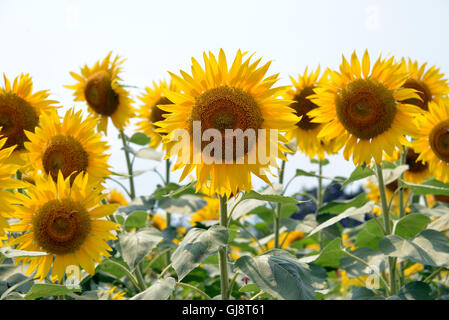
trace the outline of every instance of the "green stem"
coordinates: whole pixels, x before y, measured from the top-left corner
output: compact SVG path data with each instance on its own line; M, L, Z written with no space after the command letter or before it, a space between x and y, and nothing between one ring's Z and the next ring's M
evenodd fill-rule
M131 162L129 154L128 147L125 136L125 135L122 129L120 132L120 136L121 136L125 154L128 172L129 177L130 191L129 195L130 195L131 200L135 200L135 191L134 182L133 171Z
M133 284L137 291L138 290L140 293L140 289L139 284L136 278L135 277L126 267L119 263L113 260L109 259L104 261L103 263L109 263L114 265L121 269L126 274L128 278Z
M440 267L438 268L427 277L427 278L423 281L427 283L431 282L432 279L436 277L439 273L445 269L445 267Z
M232 279L228 289L228 297L230 297L232 292L232 290L238 275L238 271L237 273L236 271Z
M281 202L277 204L276 212L274 216L274 226L273 224L274 232L274 248L279 248L279 231L280 227L281 207ZM279 184L281 184L282 185L284 181L284 177L286 161L284 159L281 164L281 167L279 177Z
M403 218L406 214L406 209L404 201L404 188L401 186L399 186L399 192L398 196L399 204L399 214L400 218ZM404 285L405 283L404 267L404 263L400 262L398 267L399 275L399 283L400 287ZM407 149L405 146L404 149L401 155L400 161L400 165L404 165L406 162ZM400 181L403 181L404 176L403 172L400 177ZM395 258L394 264L395 263L396 264L397 259Z
M166 162L166 176L165 183L167 187L170 181L170 168L171 164L169 159L167 159ZM171 225L171 214L167 212L166 214L167 226L168 227L172 226Z
M229 280L228 277L227 254L227 247L225 246L219 250L219 261L221 288L221 296L223 300L229 300L228 291ZM219 196L220 202L220 225L227 228L227 196Z
M390 219L388 204L386 196L386 192L385 185L383 177L382 168L377 162L376 164L377 178L379 186L379 191L381 200L383 219L384 217L385 234L390 236L391 232ZM397 292L396 279L396 259L390 256L388 259L390 275L390 294L394 296Z
M200 294L208 300L212 300L212 298L204 292L198 288L189 284L180 282L177 282L176 285L191 289L192 290L193 290Z
M137 265L135 270L134 273L136 277L139 287L140 290L142 291L146 290L146 286L144 278L142 274L140 265Z
M162 278L162 277L172 266L171 262L160 274L158 278Z
M317 192L316 215L318 215L318 212L322 205L323 200L322 181L322 162L323 161L319 160L319 168L318 185ZM320 231L318 235L318 239L320 247L321 248L325 247L324 246L324 242L323 233Z

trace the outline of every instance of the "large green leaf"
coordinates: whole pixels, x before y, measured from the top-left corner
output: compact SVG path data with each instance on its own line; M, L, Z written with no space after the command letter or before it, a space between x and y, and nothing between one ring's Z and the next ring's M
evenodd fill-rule
M172 293L175 287L176 283L175 279L171 277L167 277L169 278L161 279L157 280L153 285L144 291L132 297L130 300L167 300Z
M367 166L362 166L358 167L353 171L348 179L343 183L342 187L344 187L350 183L366 178L375 174L373 170Z
M229 235L227 228L221 226L215 225L206 230L198 228L192 228L180 243L171 258L173 268L174 268L178 276L178 281L180 281L192 270L196 267L206 258L218 252L218 250L228 243Z
M427 283L420 281L415 281L406 284L399 292L397 295L399 299L404 300L431 300L435 299L435 295L431 288Z
M379 249L386 255L408 260L426 265L435 266L440 266L449 267L449 238L442 233L434 230L424 230L412 239L408 240L396 235L390 235L383 238L379 241Z
M369 274L373 274L373 268L380 272L384 271L385 265L385 256L381 253L372 249L366 247L362 247L350 252L353 255L368 263L369 267L364 264L353 258L348 256L344 257L340 260L340 269L345 270L349 278L359 277L360 276Z
M302 232L307 233L311 232L313 229L317 227L317 222L315 216L315 214L309 214L305 216L303 220L300 220L288 218L281 218L280 221L280 227L284 226L286 227L288 231L298 231Z
M131 270L134 270L137 265L144 259L159 242L163 240L163 236L158 229L149 227L137 231L119 234L119 238L121 249L122 256L125 262L127 263Z
M408 165L400 165L392 169L383 169L382 172L383 177L384 181L384 184L387 185L399 179L400 177L409 167Z
M407 182L402 181L402 185L409 189L416 195L424 195L428 194L443 195L449 195L449 184L433 179L425 181L421 184L415 184Z
M362 206L368 202L368 200L365 193L361 193L356 197L352 199L348 200L339 200L330 202L325 205L319 209L319 213L324 213L339 214L343 212L349 208L354 207L358 208Z
M355 287L351 292L350 296L350 300L384 300L386 299L382 296L378 295L371 290L366 288L367 287Z
M32 300L43 297L64 295L68 293L78 292L81 290L78 288L69 288L63 285L55 284L34 284L30 291L26 294L25 299L28 300Z
M133 134L133 135L129 140L129 142L140 145L147 145L149 144L151 139L145 134L141 132L137 132Z
M127 217L125 221L125 229L128 230L132 228L141 228L145 227L148 216L147 212L145 211L135 211L128 216Z
M380 239L385 235L379 225L383 226L384 222L383 217L373 219L369 220L356 236L355 246L360 247L368 247L375 250L378 250L378 243Z
M409 239L415 236L420 232L424 230L430 221L429 217L425 215L417 213L414 213L407 215L402 218L396 223L395 230L394 234L395 234L404 238Z
M339 260L346 255L341 246L341 238L336 238L326 245L322 251L321 251L316 260L313 261L313 263L323 266L328 267L339 268Z
M312 284L311 271L308 266L299 262L292 256L288 254L282 254L277 250L255 257L245 255L239 258L235 263L235 267L250 278L260 289L270 294L274 297L279 299L296 300L310 300L315 299L315 292Z

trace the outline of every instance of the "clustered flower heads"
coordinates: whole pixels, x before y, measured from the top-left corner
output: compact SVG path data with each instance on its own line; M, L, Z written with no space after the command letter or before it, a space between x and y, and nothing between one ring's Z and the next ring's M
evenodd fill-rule
M144 291L151 276L150 268L170 269L169 259L161 263L161 257L173 247L181 251L187 227L206 231L214 220L226 229L235 217L249 238L243 242L220 246L220 269L227 259L236 260L235 267L245 272L238 262L246 249L255 256L273 248L303 250L297 256L321 250L327 242L323 240L307 242L308 234L314 227L280 227L280 217L288 218L295 211L296 201L292 206L278 204L273 213L275 217L271 235L262 229L269 224L244 227L249 223L243 218L250 213L265 221L267 213L249 205L246 213L236 208L244 198L278 202L286 201L283 195L264 197L263 192L254 197L252 179L258 176L273 191L273 181L279 173L279 182L283 184L285 163L289 153L302 152L320 165L319 180L316 202L316 215L324 203L321 168L328 156L342 152L346 161L351 158L357 168L380 168L387 163L408 167L390 181L383 181L380 173L365 186L370 190L367 198L383 207L373 209L374 217L384 214L383 219L390 219L388 212L400 216L413 210L405 200L413 191L402 187L402 182L416 187L432 177L444 185L449 181L449 85L439 69L410 60L379 56L373 64L367 50L360 59L354 51L349 61L343 56L339 69L305 69L304 73L290 77L291 85L278 86L279 74L270 72L271 64L239 50L230 61L221 49L218 54L203 52L204 65L192 57L190 72L169 73L169 79L155 81L134 99L120 76L124 59L110 53L91 67L86 65L77 73L70 73L77 83L64 86L73 91L74 100L85 104L89 110L86 116L74 106L61 116L58 101L49 100L49 90L33 92L33 82L29 74L21 74L11 83L5 75L0 93L0 247L16 249L16 255L3 254L22 266L24 274L45 281L63 283L69 276L67 268L75 265L94 277L105 257L117 268L124 268L136 292ZM151 209L137 202L132 158L143 155L131 149L131 144L146 146L145 153L161 147L167 164L163 186L157 185ZM198 195L200 206L192 211L190 224L176 229L174 235L156 236L154 232L173 228L173 206L164 203L184 192ZM128 168L128 174L118 174L108 165L109 147L105 140L109 119L120 132ZM138 234L144 226L153 232L152 236L167 244L164 252L139 251L140 261L133 260L126 251L130 243L139 243ZM102 291L112 299L122 299L131 294L131 289L122 287L116 292L119 281L109 285ZM129 189L123 186L131 203L118 190L106 191L105 180L129 179ZM189 177L193 182L184 188L170 180L170 171L180 170L180 182ZM357 282L349 280L350 272L338 271L342 289ZM287 296L256 283L262 293L279 299ZM137 119L137 132L130 138L124 133L133 117ZM443 198L449 191L425 198L429 202L446 202ZM223 298L229 298L233 288L225 287L227 279L221 283ZM423 265L418 263L409 267L408 275L423 271ZM139 217L143 214L125 210L134 206L145 207L143 221ZM345 234L343 245L354 250L354 245ZM397 293L392 282L384 289L391 294ZM391 233L388 222L383 231L387 237ZM166 216L155 210L166 209Z

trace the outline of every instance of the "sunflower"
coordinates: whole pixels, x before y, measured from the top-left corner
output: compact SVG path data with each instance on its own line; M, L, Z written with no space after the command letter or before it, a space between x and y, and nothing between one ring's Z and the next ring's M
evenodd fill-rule
M281 244L281 248L289 248L292 243L298 240L304 239L304 233L299 231L293 231L289 232L284 232L279 235L279 243ZM266 250L270 250L274 248L274 239L272 239L267 242L266 246Z
M56 182L59 171L61 171L65 179L72 174L72 181L75 177L72 173L88 172L91 181L101 181L109 175L109 166L107 163L109 156L104 152L109 148L105 141L101 141L101 135L95 132L95 127L97 123L97 119L88 116L84 121L80 110L76 114L73 108L67 111L62 121L56 112L52 112L45 114L40 117L41 126L35 129L35 133L27 132L27 136L30 141L25 143L25 146L28 151L29 162L35 171L40 171L51 175Z
M415 152L413 148L409 147L406 155L405 162L409 167L404 173L404 181L419 184L426 179L430 177L430 173L428 164L424 162L418 160L419 154ZM385 159L388 161L393 162L397 161L401 155L401 151L397 150L392 157L385 155Z
M151 138L149 146L151 148L156 148L160 145L162 138L160 133L155 132L156 127L155 127L154 123L164 120L164 116L167 112L158 107L159 104L167 105L173 103L163 95L163 90L168 89L172 91L176 91L173 81L171 81L169 87L165 81L160 81L159 84L153 81L153 88L147 87L145 88L146 92L138 98L144 103L137 112L137 116L143 120L136 123L138 130L142 131Z
M398 188L398 179L385 186L387 202L392 204L389 211L399 215L399 196L396 191ZM368 182L364 186L365 189L367 189L367 198L372 201L374 201L377 205L381 205L381 200L378 185L368 178ZM381 216L382 212L380 207L378 206L373 209L373 211L377 216ZM408 189L404 189L404 198L407 198L409 193ZM406 209L406 214L412 211L408 206ZM392 199L393 195L395 197Z
M153 216L148 216L148 219L151 220L153 226L159 230L161 230L161 231L167 228L167 224L166 217L163 215L158 213Z
M107 292L109 296L110 300L123 300L125 299L125 295L126 293L118 289L117 286L113 286L111 289L107 290Z
M17 171L20 168L18 164L8 163L8 160L16 146L4 147L7 141L6 137L0 140L0 203L2 204L0 210L0 246L2 246L2 240L8 239L5 231L8 227L8 223L7 218L12 217L12 213L14 212L14 208L10 204L16 202L15 194L12 192L6 190L11 189L22 188L25 186L23 182L15 179L11 178L11 176L15 175Z
M118 76L121 71L120 65L124 62L124 59L120 60L120 56L116 56L114 60L111 60L112 51L102 62L98 61L91 69L86 64L81 70L81 75L71 72L71 76L78 81L78 84L64 86L69 89L74 89L75 101L86 101L90 112L97 116L101 117L98 123L98 129L106 134L108 119L110 117L115 127L121 130L128 124L129 118L133 116L134 111L131 105L134 101L129 97L129 93L117 82L123 80Z
M112 189L106 198L107 202L111 204L118 204L122 206L128 206L129 204L124 195L115 189Z
M325 156L325 152L331 155L339 151L334 149L336 146L335 139L328 142L325 142L317 137L318 134L323 126L322 124L310 122L311 118L306 114L311 110L319 107L307 98L315 93L312 91L321 83L327 81L327 73L323 74L319 80L320 68L318 67L315 72L311 71L309 75L307 68L302 75L299 75L297 80L290 76L294 88L287 91L285 98L294 101L290 106L292 108L296 111L296 113L301 119L293 130L289 130L286 134L285 137L290 141L294 139L299 149L311 158L318 156L319 160L323 160Z
M414 99L404 100L405 103L413 104L427 111L429 102L442 97L449 93L449 87L446 79L443 79L444 75L435 66L429 67L426 72L427 62L419 66L417 61L412 61L409 57L407 65L406 59L402 59L401 64L404 72L408 72L409 75L407 81L401 86L404 88L409 88L416 89L421 99Z
M281 133L293 129L299 119L288 105L293 101L278 98L289 87L272 87L278 79L278 74L264 78L271 62L258 68L260 61L250 62L252 56L243 61L245 54L239 50L229 69L224 51L220 50L218 59L211 53L203 54L205 69L192 57L192 76L183 71L180 76L170 73L174 82L180 93L165 89L164 94L173 104L159 106L159 108L167 112L166 119L157 123L161 128L155 131L166 134L162 140L167 149L166 159L178 155L173 170L182 168L181 181L196 168L197 191L208 189L211 195L216 193L229 196L243 190L251 190L251 172L270 185L266 174L271 166L277 167L276 158L287 160L283 152L291 152L280 142L287 142ZM189 138L178 141L180 129L189 133ZM200 140L213 132L213 142L209 144ZM237 135L229 134L229 129ZM269 148L270 155L265 154ZM234 144L238 137L239 143ZM243 133L243 137L236 132ZM256 158L256 149L259 155Z
M194 225L198 222L214 220L219 220L220 201L218 198L214 198L204 197L202 198L206 201L206 205L199 210L194 213L191 218L191 224Z
M449 98L438 99L438 103L432 102L428 103L429 112L424 114L417 118L417 122L419 130L416 140L412 144L415 151L420 154L417 160L418 160L428 163L430 172L434 176L438 179L449 183Z
M26 275L30 275L36 270L35 278L44 279L52 268L51 280L61 282L68 266L80 266L92 276L95 272L95 262L101 262L101 256L108 256L111 249L105 242L117 238L111 231L117 230L119 225L103 218L117 210L118 204L99 205L105 195L101 193L101 189L89 183L88 174L78 174L72 184L69 177L64 179L60 172L56 183L49 175L42 175L27 190L28 196L22 195L16 210L15 217L21 220L9 228L13 232L23 232L24 234L13 240L11 244L18 244L17 249L29 251L39 251L47 254L42 256L26 257L17 258L15 263L29 263Z
M310 97L311 101L320 107L310 111L308 115L314 118L311 122L325 123L318 136L326 141L337 138L342 148L344 144L344 156L347 161L352 154L354 164L370 164L372 157L377 163L381 163L383 152L391 156L395 150L403 145L410 145L405 135L413 135L417 132L413 122L414 117L422 111L419 107L404 103L400 105L396 102L411 99L421 99L415 89L401 87L407 79L407 74L401 72L401 65L394 62L393 57L387 60L379 58L371 69L368 51L365 51L361 65L355 51L352 55L350 65L344 56L339 72L329 70L330 84L323 84L318 88L313 90L316 94Z
M32 78L27 74L22 74L15 78L12 85L4 74L4 87L0 87L0 125L1 129L0 134L9 139L3 144L3 148L7 148L16 145L14 152L11 158L11 162L19 163L24 165L25 163L21 156L24 154L24 144L27 139L25 131L34 132L35 128L39 125L39 116L43 113L56 107L54 105L57 101L47 99L50 95L48 90L39 91L32 94L33 86Z

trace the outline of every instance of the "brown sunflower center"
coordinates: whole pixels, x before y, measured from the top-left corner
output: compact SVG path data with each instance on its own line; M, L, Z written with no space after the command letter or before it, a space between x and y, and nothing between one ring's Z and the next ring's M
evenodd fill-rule
M47 174L51 174L52 177L56 182L58 173L61 169L64 179L74 172L82 172L86 170L88 166L88 155L78 140L74 137L60 134L52 137L47 143L42 159L42 163L45 171Z
M311 118L306 114L310 111L318 107L317 105L310 101L310 100L306 98L314 93L312 85L311 87L306 87L298 94L294 98L295 102L290 105L291 108L293 108L298 116L302 116L301 120L295 125L304 130L311 130L319 126L319 123L314 123L310 122Z
M433 128L429 136L429 140L431 148L438 158L444 161L449 162L449 120L444 120L446 121L441 122Z
M391 191L394 192L396 191L399 185L398 182L398 180L394 180L394 181L386 185L386 188Z
M84 88L84 92L85 98L89 106L96 112L101 115L107 116L111 116L116 110L119 104L119 97L117 93L113 90L111 77L108 72L104 71L99 71L89 77L86 84Z
M428 102L432 100L432 96L430 91L427 85L423 82L418 80L413 79L409 79L404 83L403 87L405 88L409 88L414 89L418 91L418 94L422 100L422 101L412 98L413 99L408 99L404 101L406 103L415 105L426 111L428 110Z
M10 93L0 94L0 127L2 127L0 134L8 138L4 146L6 148L17 144L16 150L20 150L24 149L24 142L28 140L25 134L24 130L34 132L36 126L38 126L39 120L38 116L34 107L31 106L28 102L14 94Z
M343 89L336 99L337 113L338 118L347 131L360 139L371 139L381 134L389 129L393 122L396 112L396 104L392 93L384 86L380 82L363 79L359 79L351 82Z
M449 203L449 196L441 195L434 195L435 200L446 203Z
M258 130L261 127L263 120L259 105L253 97L239 88L225 86L221 86L207 91L198 98L192 110L190 122L191 122L191 132L193 129L193 121L201 121L201 133L209 129L215 129L220 131L222 139L222 158L225 159L225 151L226 141L229 140L227 144L234 147L233 155L235 156L238 142L237 137L231 134L226 134L227 129L235 130L239 129L243 132L249 129L253 129L256 137ZM253 142L248 140L248 136L243 136L243 142L244 144L243 149L245 154L249 152L254 146ZM203 149L209 142L203 141L201 148Z
M44 204L35 214L32 221L34 235L37 242L45 251L54 254L65 254L70 253L80 248L83 244L91 229L91 225L89 215L87 211L81 203L68 199L51 200Z
M158 107L158 105L162 105L173 104L173 102L169 100L169 99L165 97L161 97L154 105L152 108L150 117L150 121L153 125L155 127L154 123L165 120L166 119L162 116L169 113L168 112L163 110ZM167 134L165 133L158 133L163 136Z
M417 161L419 154L415 152L414 151L413 149L409 148L406 155L406 164L410 166L409 167L408 171L414 173L418 173L426 170L428 166L428 164L421 161Z

